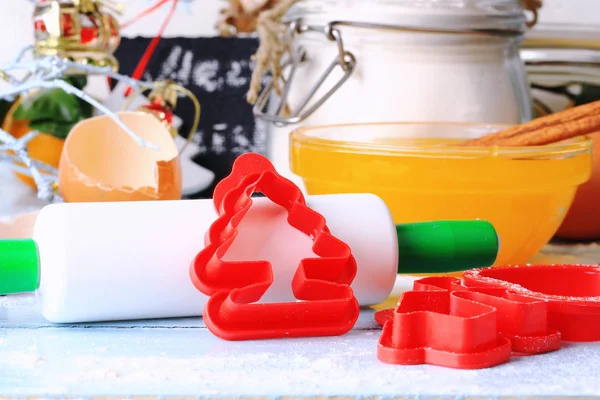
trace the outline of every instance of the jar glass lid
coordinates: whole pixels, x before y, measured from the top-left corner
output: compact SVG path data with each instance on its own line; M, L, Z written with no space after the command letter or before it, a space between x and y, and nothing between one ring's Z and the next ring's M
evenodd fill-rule
M519 0L301 0L291 8L286 16L286 20L292 20L303 19L307 24L316 25L325 25L331 22L341 21L365 24L450 30L488 30L509 31L517 33L525 33L527 26L527 20Z

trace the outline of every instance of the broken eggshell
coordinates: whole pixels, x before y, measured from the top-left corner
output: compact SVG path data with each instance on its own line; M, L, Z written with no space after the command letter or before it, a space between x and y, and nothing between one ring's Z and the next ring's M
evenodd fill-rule
M123 112L117 114L126 126L142 139L159 147L159 150L142 147L127 134L113 119L105 115L84 120L73 128L66 139L59 166L59 186L60 194L66 202L95 202L159 200L176 200L181 198L182 187L181 170L177 148L170 133L162 123L152 115L138 112Z

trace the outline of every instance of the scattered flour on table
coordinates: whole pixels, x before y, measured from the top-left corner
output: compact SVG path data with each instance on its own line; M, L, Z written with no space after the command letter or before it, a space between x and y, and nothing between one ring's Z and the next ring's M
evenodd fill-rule
M149 357L111 357L89 356L75 357L74 369L60 377L60 381L67 384L114 383L139 386L168 382L174 386L191 387L206 394L238 395L267 395L271 393L316 394L320 391L344 394L358 393L367 390L374 394L388 395L394 393L435 395L432 391L437 390L446 395L468 393L472 395L528 393L567 394L577 388L587 394L600 392L600 365L599 361L600 351L599 346L584 352L569 344L561 351L540 356L515 358L509 363L489 370L471 371L461 371L429 366L389 366L375 361L375 346L359 351L343 351L338 341L334 348L315 348L308 354L305 348L292 344L280 355L276 351L259 353L251 351L193 358ZM428 382L436 382L439 389L434 389Z

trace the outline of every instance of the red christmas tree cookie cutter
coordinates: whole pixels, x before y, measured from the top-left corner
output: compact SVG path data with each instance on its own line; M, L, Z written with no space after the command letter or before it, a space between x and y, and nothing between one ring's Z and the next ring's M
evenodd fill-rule
M525 265L523 266L497 267L466 271L463 275L463 285L468 286L502 288L518 294L529 296L548 303L548 321L549 327L560 332L563 340L570 341L600 341L600 266L596 265Z
M383 311L376 313L376 320L385 325L378 347L378 358L385 362L401 364L420 363L429 363L448 367L469 369L491 367L509 359L511 351L515 355L531 355L557 350L561 344L561 337L559 333L548 328L548 308L546 302L500 288L491 287L485 288L465 287L460 284L460 280L449 277L435 277L418 280L414 284L414 291L405 293L396 309ZM497 334L509 341L508 354L500 339L498 347L492 347ZM487 343L491 350L481 353L481 343ZM420 331L421 343L414 343L416 331ZM426 292L437 293L432 296L414 295L418 292ZM420 357L407 357L412 352L420 351ZM418 319L410 315L418 311L421 315ZM422 304L416 303L415 299L422 300ZM435 327L435 332L431 332L430 327ZM477 308L474 303L482 307Z
M308 207L299 188L278 174L270 162L261 155L250 153L240 156L234 163L232 173L218 184L214 192L214 203L219 217L210 227L205 237L205 247L195 258L191 267L191 279L196 288L210 297L205 307L203 317L209 330L218 337L229 340L242 340L272 338L340 335L346 333L354 326L359 315L359 305L350 286L357 272L356 262L349 247L330 233L324 217ZM313 239L313 252L319 257L301 260L291 284L293 292L299 302L261 304L257 303L273 282L272 267L268 261L255 260L241 261L225 261L221 259L236 238L237 228L252 204L251 194L261 192L272 201L288 210L288 221L290 225Z

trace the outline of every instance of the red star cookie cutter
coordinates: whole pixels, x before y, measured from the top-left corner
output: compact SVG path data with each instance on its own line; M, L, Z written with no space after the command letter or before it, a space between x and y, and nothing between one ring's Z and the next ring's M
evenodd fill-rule
M356 274L357 265L349 247L330 233L323 216L308 207L299 188L278 174L270 162L264 156L247 152L234 162L232 173L217 185L214 192L214 203L219 217L210 227L205 237L205 247L196 257L191 266L191 279L197 289L210 297L205 307L203 318L208 329L217 336L229 340L242 340L289 337L328 336L345 334L354 326L359 315L359 305L350 286ZM297 302L261 304L257 303L273 282L272 265L267 261L256 260L240 261L223 261L223 257L237 236L237 228L252 204L251 194L261 192L272 201L288 210L288 221L290 225L313 239L313 251L319 258L304 259L300 262L291 284Z
M465 287L460 284L460 280L449 277L433 277L419 280L414 283L414 291L405 293L396 309L376 313L376 320L385 326L378 347L378 358L385 362L399 364L427 363L455 368L469 369L490 367L505 362L512 355L532 355L557 350L561 344L561 334L548 328L548 308L546 302L501 288L491 287ZM421 342L415 342L415 336L420 336ZM416 293L437 293L431 296Z
M596 265L525 265L523 266L497 267L485 269L478 269L467 271L463 274L463 285L470 286L500 288L523 295L535 298L548 303L548 321L549 327L560 332L564 341L582 341L587 342L600 340L600 266Z

